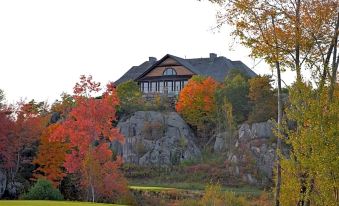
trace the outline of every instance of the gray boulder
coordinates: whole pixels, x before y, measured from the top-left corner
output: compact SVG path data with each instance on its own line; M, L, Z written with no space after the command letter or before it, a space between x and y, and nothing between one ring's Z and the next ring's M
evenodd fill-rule
M244 141L249 140L253 138L253 135L250 127L249 124L245 123L243 124L241 124L238 131L239 133L239 140Z
M125 138L125 143L121 146L115 143L114 148L118 149L122 148L122 155L125 162L143 165L150 165L167 166L179 163L184 160L188 160L198 158L201 156L201 150L195 145L196 137L190 128L180 116L175 112L166 112L168 113L151 111L139 111L134 113L131 117L120 121L117 126Z
M213 148L214 152L223 152L228 150L230 146L231 142L230 142L232 138L231 134L228 132L223 132L215 135L215 140Z
M255 138L267 138L274 137L273 130L273 123L270 121L266 121L268 122L253 123L252 125L251 132Z

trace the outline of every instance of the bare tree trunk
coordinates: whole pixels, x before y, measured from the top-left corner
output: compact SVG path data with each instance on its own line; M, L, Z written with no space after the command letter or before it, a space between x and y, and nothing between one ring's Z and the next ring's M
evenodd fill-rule
M280 204L280 198L281 178L281 167L279 154L281 153L281 139L279 136L277 139L276 159L276 178L277 176L276 182L275 201L275 206L279 206ZM281 132L282 118L282 110L281 85L281 77L280 64L277 60L276 65L277 74L278 82L278 130L279 134Z
M331 102L333 99L334 89L337 79L337 74L339 59L339 55L337 55L338 38L339 20L339 11L337 14L336 28L335 26L334 43L333 54L332 59L333 57L332 64L332 73L330 78L329 95L329 101Z
M93 184L91 182L90 186L92 198L92 202L94 203L95 201L95 192Z
M295 66L297 78L297 82L301 82L302 79L301 74L300 57L300 40L301 36L300 29L300 0L297 0L296 8L296 12L295 33L296 36L295 41Z
M20 152L18 152L17 155L17 161L16 166L15 173L18 173L19 169L19 167L20 163L19 165L20 159Z
M279 58L278 59L280 52L279 54L278 42L275 29L275 18L276 17L272 16L272 25L274 29L274 33L275 49L275 56L276 60L275 61L275 65L277 73L278 91L278 99L277 97L278 105L278 122L277 128L279 133L281 132L282 122L282 100L281 95L282 91L281 86L281 72ZM275 206L279 206L280 204L280 200L281 180L281 171L280 156L279 156L281 152L281 140L279 136L278 136L277 140L276 157L276 184L275 197L274 195L275 201Z

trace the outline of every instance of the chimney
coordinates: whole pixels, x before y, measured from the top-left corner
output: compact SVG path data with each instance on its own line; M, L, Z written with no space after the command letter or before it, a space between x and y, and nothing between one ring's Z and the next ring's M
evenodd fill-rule
M150 63L154 63L158 60L154 57L149 57L149 61Z
M217 54L213 53L210 53L210 60L213 61L217 58Z

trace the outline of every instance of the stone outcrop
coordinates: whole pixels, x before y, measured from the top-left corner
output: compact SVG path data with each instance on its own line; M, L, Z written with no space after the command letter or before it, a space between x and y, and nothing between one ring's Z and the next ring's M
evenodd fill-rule
M247 183L254 184L266 184L272 180L275 157L276 139L273 131L274 127L273 122L268 121L266 122L254 123L250 125L246 123L239 125L238 130L230 146L224 146L227 148L221 148L220 146L225 144L226 139L224 139L224 144L220 138L216 138L214 149L215 152L223 151L227 153L227 161L229 166L229 170L232 175L237 176ZM219 147L215 146L219 145Z
M118 154L122 154L124 161L128 163L132 163L145 166L149 165L166 166L176 164L184 160L199 158L201 156L201 152L195 143L196 137L184 120L175 112L136 111L130 118L120 120L117 126L125 137L125 143L122 145L116 142L112 142L112 147Z

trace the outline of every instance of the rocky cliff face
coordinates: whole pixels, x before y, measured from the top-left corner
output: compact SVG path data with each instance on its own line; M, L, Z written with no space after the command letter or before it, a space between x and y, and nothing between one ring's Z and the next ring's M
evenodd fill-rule
M246 123L239 126L234 138L230 145L227 144L227 136L223 135L220 137L217 136L214 147L214 152L221 152L223 151L227 153L227 159L229 170L232 175L240 177L245 182L252 184L266 184L272 180L275 157L276 141L273 131L274 126L271 121L266 121L268 122L254 123L250 125Z
M125 143L122 145L116 142L111 145L118 154L122 154L125 162L146 166L147 165L154 165L163 166L176 164L182 161L201 157L201 152L195 143L196 137L189 127L185 122L177 113L173 112L137 111L129 118L119 121L118 126L121 132L125 137Z

